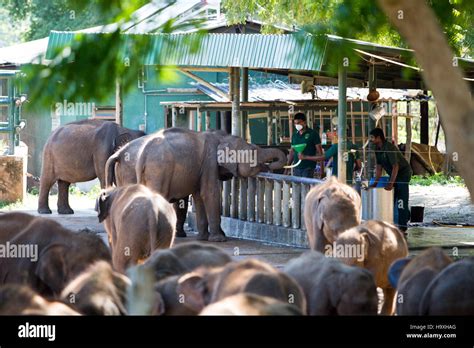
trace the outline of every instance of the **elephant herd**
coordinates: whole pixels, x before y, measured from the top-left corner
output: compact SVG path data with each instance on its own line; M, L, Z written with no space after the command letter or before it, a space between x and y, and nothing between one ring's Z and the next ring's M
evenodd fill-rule
M129 314L170 315L474 315L474 257L454 261L439 248L430 248L415 257L409 257L406 238L394 225L381 221L360 221L361 200L356 191L332 178L312 188L306 197L304 216L310 249L289 261L281 270L253 257L238 261L218 246L203 241L225 241L225 235L220 227L220 201L219 180L257 175L260 171L282 167L287 160L281 151L261 148L219 131L195 132L177 128L167 129L150 135L134 132L105 121L86 120L64 126L53 133L45 147L38 212L49 213L48 192L55 180L59 186L58 213L72 213L67 200L68 187L72 182L89 180L97 176L104 188L97 200L96 210L107 231L109 246L91 230L70 231L54 220L18 212L0 214L0 246L36 247L34 257L0 257L0 315L124 315ZM174 203L193 195L196 210L199 242L174 243L184 220ZM249 151L255 155L253 163L217 159L223 151ZM133 288L148 287L138 300L147 304L137 312ZM150 275L147 279L134 276L135 272ZM383 300L376 288L382 289Z

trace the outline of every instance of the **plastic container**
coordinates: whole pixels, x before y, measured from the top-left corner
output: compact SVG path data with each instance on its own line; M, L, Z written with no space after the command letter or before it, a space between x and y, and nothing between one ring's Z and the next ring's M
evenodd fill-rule
M387 176L385 177L381 177L376 187L377 188L371 188L367 190L362 190L362 220L381 220L390 223L394 223L394 193L393 189L389 191L384 189L390 178ZM369 184L370 186L374 181L372 178Z

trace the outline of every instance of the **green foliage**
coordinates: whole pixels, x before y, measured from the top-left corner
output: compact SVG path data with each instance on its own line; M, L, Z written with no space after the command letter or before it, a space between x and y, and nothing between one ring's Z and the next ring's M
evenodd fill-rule
M49 34L50 30L76 30L104 24L104 17L100 15L99 6L96 2L84 1L50 0L46 1L38 0L4 0L5 6L14 22L19 23L23 21L28 21L29 25L26 31L22 32L22 38L26 41L47 37Z
M242 23L247 17L256 17L269 24L264 27L264 32L277 32L282 30L277 27L279 23L289 27L297 26L308 32L316 35L325 34L332 34L344 37L365 40L386 45L406 47L398 32L391 27L387 20L385 15L379 8L376 1L356 0L301 0L297 1L287 0L223 0L223 6L229 19L234 23ZM458 54L467 54L474 55L473 41L474 35L472 24L474 17L474 2L470 0L429 0L430 4L437 15L453 49Z
M448 185L465 186L464 180L459 176L447 176L442 173L437 173L431 176L427 176L415 175L411 177L410 185L424 186L439 185Z
M119 0L103 1L96 0L91 2L98 10L101 16L119 24L114 31L100 36L77 34L71 47L67 47L57 52L48 66L34 65L26 65L21 68L26 77L25 82L29 87L28 98L37 104L49 108L53 103L59 100L67 100L73 102L93 101L102 102L108 100L110 96L115 94L116 81L120 82L122 93L126 93L131 88L136 85L137 79L140 75L144 59L151 49L151 40L149 35L121 35L120 25L129 21L132 13L144 4L144 0L132 0L124 2ZM156 32L168 34L178 30L184 30L190 28L198 28L202 22L195 20L177 24L175 19L169 19ZM159 79L163 80L170 77L169 70L159 68L158 73ZM189 45L192 51L198 48L200 35L197 40L188 40L184 43ZM79 1L77 5L79 10L85 10L84 2ZM175 1L171 1L160 10L161 12Z

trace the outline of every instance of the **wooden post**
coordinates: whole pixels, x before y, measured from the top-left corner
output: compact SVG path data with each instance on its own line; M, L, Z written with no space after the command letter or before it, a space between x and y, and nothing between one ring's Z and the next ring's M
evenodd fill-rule
M231 182L232 181L228 180L223 183L223 201L224 203L223 214L225 217L229 217L230 215L230 208L231 202L230 198L231 190Z
M309 189L309 185L305 184L301 184L301 221L301 229L306 230L305 225L304 214L305 200L310 188Z
M273 116L272 110L268 110L267 113L267 145L271 145L272 143L272 120Z
M392 110L391 108L392 116L392 138L396 146L398 143L398 118L397 101L393 101L395 102L392 102Z
M293 115L290 111L289 109L288 111L288 115L289 131L289 135L290 141L291 141L293 133Z
M258 178L257 181L257 191L258 189L257 198L257 222L260 223L264 223L265 218L264 213L264 201L265 187L265 183L264 179Z
M354 144L356 143L355 126L355 121L353 113L353 103L351 100L350 105L350 111L351 129L352 143Z
M230 82L233 86L232 91L232 126L231 135L242 136L240 124L240 69L233 67L230 74Z
M239 197L238 188L238 178L232 178L231 181L231 217L233 218L237 218L238 216L238 195Z
M248 100L248 68L242 68L241 70L242 75L241 88L241 98L242 102L247 102ZM247 137L248 133L249 135L248 128L248 111L242 111L242 122L241 126L242 130L242 137L248 142L250 142L250 138Z
M202 131L202 114L199 107L197 109L197 131L200 132Z
M116 80L116 98L115 102L116 116L116 123L120 125L121 126L123 126L123 119L122 100L122 94L121 87L118 77Z
M239 203L239 218L242 220L247 220L247 193L248 195L247 188L247 178L240 178Z
M411 153L412 131L412 125L410 111L410 102L408 102L407 105L407 116L405 120L406 120L406 130L407 136L406 143L405 158L407 159L408 163L410 163Z
M205 111L205 130L209 130L211 127L211 122L210 113L209 111Z
M347 79L347 70L341 62L338 71L338 91L339 95L338 102L338 171L337 176L339 181L346 184L346 179L347 175L346 171L347 167L346 165L347 147L347 126L346 119L347 99L346 101L347 85L346 81Z
M253 222L255 221L255 203L256 195L257 179L254 177L249 177L248 180L248 194L247 198L248 202L247 207L247 220Z
M284 180L283 185L283 197L282 206L283 210L282 212L283 218L283 226L285 227L289 227L290 225L290 183Z
M273 192L273 181L270 179L266 179L265 182L265 223L268 224L272 224L273 222L273 196L272 198Z
M301 201L301 184L299 183L292 183L292 227L296 229L300 227L301 207L300 203Z
M420 117L421 115L420 124L420 143L423 144L429 145L429 120L428 105L428 101L426 100L424 101L420 101ZM429 93L425 89L424 94L426 95Z
M282 189L282 185L280 181L274 181L273 198L273 224L279 226L281 225L281 209Z
M176 127L177 121L177 112L176 107L172 107L172 121L171 125L172 127Z
M319 123L320 133L319 131L320 138L322 138L322 134L324 131L324 123L322 114L322 110L320 108L319 113Z

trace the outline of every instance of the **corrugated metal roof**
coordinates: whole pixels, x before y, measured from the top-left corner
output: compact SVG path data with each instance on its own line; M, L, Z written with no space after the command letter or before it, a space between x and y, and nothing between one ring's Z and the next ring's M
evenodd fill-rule
M269 35L255 34L242 34L214 33L202 35L199 48L195 53L191 52L190 48L186 41L198 39L199 34L193 33L186 34L152 34L146 35L150 49L143 61L145 65L207 66L220 67L239 67L320 71L325 53L321 51L315 51L314 38L310 36L303 37L300 45L298 37L292 34ZM51 59L56 51L70 45L73 41L76 34L69 32L61 32L51 31L50 38L46 57ZM134 40L134 34L122 34L125 50ZM84 35L104 35L99 33L95 34L81 34Z
M302 93L300 84L292 84L278 80L269 82L262 84L253 84L249 85L248 98L248 102L271 101L306 100L312 100L311 93ZM417 100L422 90L408 89L396 89L378 88L380 95L380 100ZM334 86L316 86L316 100L332 100L337 101L339 93L338 88ZM348 87L346 94L348 100L362 100L367 101L366 97L369 92L369 88ZM190 83L195 86L204 93L211 97L215 102L226 102L226 100L206 86L198 83ZM225 93L229 92L228 83L211 83L214 87L218 88Z
M36 40L7 47L0 48L0 64L5 65L9 64L18 65L32 63L39 63L43 62L41 59L41 55L43 55L48 45L48 38L44 38Z

